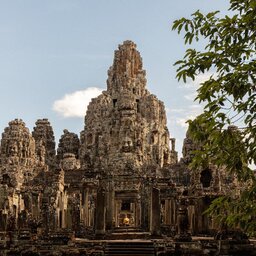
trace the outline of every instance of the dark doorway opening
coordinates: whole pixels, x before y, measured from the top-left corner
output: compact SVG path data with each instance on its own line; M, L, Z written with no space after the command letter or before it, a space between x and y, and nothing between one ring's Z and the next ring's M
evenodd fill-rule
M130 211L131 210L131 206L130 202L126 201L124 201L123 203L122 201L121 210L124 211Z
M113 107L115 108L116 107L117 99L113 99Z
M206 169L202 171L201 174L200 181L204 188L210 187L210 186L212 179L212 174L210 170L208 169Z

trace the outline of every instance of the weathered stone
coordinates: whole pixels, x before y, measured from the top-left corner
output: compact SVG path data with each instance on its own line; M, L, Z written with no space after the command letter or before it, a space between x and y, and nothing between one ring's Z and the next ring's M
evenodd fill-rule
M57 160L58 164L62 159L66 158L63 156L68 153L74 155L77 160L79 157L79 153L80 141L77 134L69 132L66 128L63 132L64 132L59 141L59 143L57 153Z
M192 241L192 238L190 234L188 233L189 225L188 215L187 206L184 198L183 197L180 201L178 208L177 225L178 232L175 238L176 241L181 241L188 242Z
M130 41L125 41L115 53L114 62L108 73L107 88L101 95L96 98L89 104L85 119L85 127L83 133L84 140L81 149L81 160L84 167L92 166L107 169L111 166L109 171L121 174L124 170L127 163L132 163L135 168L140 168L143 166L155 165L162 167L171 163L169 144L169 133L166 124L166 115L163 103L147 91L146 86L146 73L143 69L142 64L142 60L139 53L136 49L136 45Z
M215 232L213 231L219 229L219 225L210 218L204 213L208 208L213 200L219 196L228 194L234 197L238 195L240 191L240 187L235 176L229 172L224 166L217 166L210 163L206 166L192 169L189 166L193 159L195 150L201 150L203 146L194 142L190 135L188 131L184 140L183 149L183 157L180 162L181 166L180 165L183 176L186 172L189 176L189 186L186 191L186 195L190 197L190 205L188 208L188 212L190 223L190 229L192 233L205 233L210 234ZM232 131L236 131L235 127L231 127Z
M30 181L36 175L34 168L37 164L35 152L35 142L28 129L23 121L19 119L12 120L14 121L9 122L9 126L5 129L2 135L1 146L1 153L0 157L1 161L0 172L0 178L2 182L16 189L20 188L24 182Z
M55 140L53 130L51 125L48 119L40 119L36 121L36 125L33 130L32 135L34 137L36 144L36 154L40 162L44 160L46 164L50 167L54 167L55 163Z
M4 233L5 241L0 240L0 250L4 249L4 255L18 255L26 251L40 255L103 255L107 250L106 241L88 240L98 238L116 239L125 238L147 239L151 235L158 235L155 244L151 241L148 255L167 255L175 253L181 255L206 255L209 251L213 256L217 251L217 241L210 242L212 246L202 245L202 241L191 241L190 233L194 235L215 233L220 227L210 218L203 214L213 199L226 193L239 194L239 185L234 177L227 174L226 169L209 164L206 168L191 169L189 165L193 159L193 151L200 148L187 133L183 148L183 157L179 162L175 146L175 139L169 136L164 104L146 89L146 73L143 69L142 60L134 42L126 41L115 52L114 61L108 72L107 89L89 104L85 117L85 126L79 137L65 129L60 139L56 155L53 130L48 119L38 119L31 135L24 122L18 119L12 120L2 134L0 154L0 237ZM138 245L138 250L147 248L148 244ZM235 248L229 245L225 252ZM233 127L229 128L233 131L238 131ZM74 237L85 238L87 239L74 239ZM175 237L177 241L170 240ZM160 238L164 235L165 239Z

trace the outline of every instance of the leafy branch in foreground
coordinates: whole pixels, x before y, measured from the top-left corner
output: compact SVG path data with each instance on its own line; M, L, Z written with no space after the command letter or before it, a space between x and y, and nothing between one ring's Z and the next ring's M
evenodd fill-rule
M196 41L200 41L205 45L204 50L187 49L184 58L176 62L177 70L177 78L185 82L189 79L193 80L200 74L209 74L209 78L200 84L197 94L196 100L204 104L204 112L193 121L190 121L190 132L194 140L203 145L201 150L196 153L192 166L196 168L211 162L219 166L225 166L228 171L235 174L240 182L247 184L241 192L240 196L235 200L228 196L223 197L214 201L208 212L227 224L233 226L240 225L247 233L254 234L256 225L256 197L255 193L256 187L255 175L248 165L256 163L256 42L256 0L230 0L230 10L233 15L221 17L218 11L209 13L205 15L198 11L192 14L191 19L182 18L173 22L172 29L184 34L184 43L190 45ZM230 130L234 125L239 128Z

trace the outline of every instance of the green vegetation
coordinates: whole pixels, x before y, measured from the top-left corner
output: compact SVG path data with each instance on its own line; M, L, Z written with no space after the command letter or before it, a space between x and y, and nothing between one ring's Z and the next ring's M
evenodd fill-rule
M234 173L243 186L242 194L235 199L230 195L226 195L213 201L208 211L212 215L222 223L232 227L239 226L250 235L256 234L256 181L254 173L248 166L256 163L256 44L256 0L230 0L230 14L222 17L220 11L212 12L205 15L198 11L192 14L190 19L183 18L174 21L172 29L184 34L185 44L191 45L198 41L205 46L204 50L187 49L184 58L174 64L178 66L177 77L185 82L189 79L194 79L199 75L203 73L209 74L209 78L200 84L196 99L205 106L203 113L190 123L190 131L194 140L203 145L201 150L196 151L192 166L194 168L207 166L210 162L219 166L225 166L229 172ZM236 125L238 129L229 129L229 125Z

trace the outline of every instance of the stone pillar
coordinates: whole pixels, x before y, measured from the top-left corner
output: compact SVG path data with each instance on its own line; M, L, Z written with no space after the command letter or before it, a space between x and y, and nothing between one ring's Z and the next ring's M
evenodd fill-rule
M189 242L192 240L191 236L188 232L189 224L187 207L186 204L185 199L181 199L179 204L178 211L177 225L178 231L177 236L176 234L175 239L176 241Z
M187 208L188 210L189 227L189 231L193 236L195 233L195 206L193 201L191 199Z
M197 225L197 232L199 233L203 232L203 219L202 215L203 211L203 205L202 198L199 198L197 202L196 215L197 221L196 219Z
M141 212L141 201L139 200L137 200L135 204L135 226L138 227L141 225L141 218L140 220Z
M171 216L170 223L171 225L175 225L176 223L176 213L177 215L176 210L176 206L175 199L172 198L170 202L170 206Z
M32 197L32 215L34 218L38 218L39 216L40 209L39 202L39 198L38 194L34 194Z
M49 209L49 198L45 196L45 197L42 198L42 208L41 206L42 212L42 217L44 225L43 224L43 229L44 235L48 235L49 231L50 222L49 217L50 214Z
M115 200L115 226L119 227L119 223L120 225L119 220L119 213L121 208L121 204L120 200Z
M105 233L105 192L103 189L99 189L97 193L96 211L95 229L95 234L98 235L104 235Z
M109 185L109 189L107 193L107 205L106 210L107 208L106 215L106 228L107 230L111 230L113 227L113 221L114 201L114 192L113 185L110 181Z
M152 189L151 200L151 213L150 230L152 235L159 235L161 234L160 227L161 222L160 213L160 193L159 189L153 187Z
M83 187L81 193L81 207L80 214L81 221L85 227L87 222L86 220L87 218L86 207L86 202L87 204L89 203L85 201L87 201L86 199L88 195L87 190L87 189Z
M142 194L141 203L141 217L140 215L141 223L141 228L145 231L149 231L150 229L150 224L149 213L151 206L150 201L151 203L151 198L150 193L151 195L151 189L148 183L144 187L143 196Z
M72 209L70 201L70 199L67 206L67 210L66 223L66 227L70 229L72 228L72 216L71 212L72 214Z
M135 211L136 213L135 208L135 204L133 201L131 204L130 202L131 211L133 214L130 220L130 226L135 226Z
M6 229L6 215L2 213L4 212L1 210L0 211L0 231L5 231Z
M171 209L170 204L170 199L166 199L165 202L165 223L166 225L170 225L171 224L170 207Z
M85 226L89 226L89 215L88 202L89 204L88 199L88 188L86 188L84 192L84 220Z

